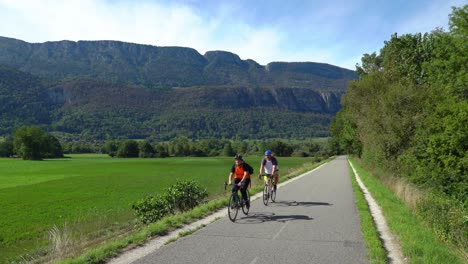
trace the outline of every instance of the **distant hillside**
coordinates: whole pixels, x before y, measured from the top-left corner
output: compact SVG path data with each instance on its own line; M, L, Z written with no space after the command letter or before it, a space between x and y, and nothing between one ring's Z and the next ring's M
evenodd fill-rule
M194 138L205 137L225 137L230 138L238 136L259 138L283 136L292 137L323 136L327 135L326 127L331 117L339 108L339 95L329 92L320 93L309 89L299 88L294 89L278 88L267 88L263 89L234 87L228 88L197 87L170 89L154 89L143 87L118 85L96 81L80 81L65 83L48 89L50 104L62 106L56 110L55 115L58 119L53 122L53 129L70 133L80 133L86 130L101 137L108 135L114 136L125 135L136 138L146 137L150 135L160 139L168 139L180 133Z
M39 78L23 72L18 71L14 69L0 65L0 135L11 131L12 128L20 126L25 123L36 124L46 124L50 123L50 110L52 105L48 101L48 96Z
M177 47L159 47L112 41L84 41L74 42L66 41L32 44L13 39L0 37L0 75L0 135L9 133L22 124L39 124L47 130L81 135L88 139L102 139L112 137L124 137L137 138L152 137L159 140L166 140L178 135L186 135L194 138L209 137L266 138L279 137L292 138L328 135L327 127L331 119L340 108L340 99L349 80L357 77L353 71L326 64L312 63L294 63L276 62L263 66L252 60L242 60L235 54L222 51L211 51L202 56L193 49Z
M0 63L7 66L45 78L54 79L72 79L81 78L96 79L121 83L143 85L149 87L169 87L207 85L223 85L265 87L310 88L320 90L333 90L344 91L347 81L358 77L353 71L326 64L307 62L297 63L275 62L262 66L252 60L241 60L238 55L223 51L209 51L203 56L192 48L178 47L160 47L113 41L66 41L37 43L33 44L10 38L0 37Z

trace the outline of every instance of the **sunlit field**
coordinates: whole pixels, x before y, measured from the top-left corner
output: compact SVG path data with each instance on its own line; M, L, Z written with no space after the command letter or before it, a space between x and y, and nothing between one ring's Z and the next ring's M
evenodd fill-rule
M107 155L88 154L84 155L71 155L63 159L39 161L25 161L17 159L0 159L0 263L19 255L31 253L47 246L48 231L55 225L60 226L67 225L73 232L74 236L79 236L83 238L107 236L130 229L134 224L134 218L131 206L134 202L148 194L156 194L181 179L193 179L207 188L211 199L225 194L223 184L227 178L233 159L228 157L144 159L123 159L111 158ZM311 158L283 158L279 158L280 167L283 172L310 162ZM247 157L244 159L254 167L256 176L258 172L261 157ZM262 182L254 178L254 185Z

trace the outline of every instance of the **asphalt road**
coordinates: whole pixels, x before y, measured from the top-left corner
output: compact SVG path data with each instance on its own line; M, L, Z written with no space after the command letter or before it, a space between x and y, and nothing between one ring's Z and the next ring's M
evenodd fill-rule
M190 235L169 244L138 260L133 263L230 263L267 264L302 263L368 263L365 257L366 250L364 246L354 199L346 157L342 156L309 173L302 177L278 188L276 203L270 203L265 207L260 198L253 202L248 216L244 216L241 210L235 223L224 217Z

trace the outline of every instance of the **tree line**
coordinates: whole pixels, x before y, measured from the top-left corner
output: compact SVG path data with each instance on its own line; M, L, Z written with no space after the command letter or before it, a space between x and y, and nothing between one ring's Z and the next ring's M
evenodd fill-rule
M7 136L0 144L0 157L8 157L17 156L27 160L41 160L45 158L59 158L63 157L63 150L59 140L55 137L45 132L41 128L34 126L22 126L14 132L13 136Z
M279 139L271 140L243 140L237 141L233 140L210 138L212 139L191 139L185 136L180 136L165 142L161 142L153 144L147 140L138 141L130 139L122 140L107 140L102 147L102 152L107 154L112 157L129 158L151 158L156 157L160 158L171 157L179 157L194 156L198 157L219 156L233 156L237 153L250 154L257 154L262 153L267 149L273 150L277 156L299 156L303 157L314 156L318 156L322 157L328 155L330 151L328 150L326 142L318 142L313 140L307 141L288 142L288 141Z
M450 16L449 33L438 28L430 33L420 34L392 35L378 54L364 54L361 65L356 65L360 79L351 82L346 93L342 99L342 108L332 122L330 129L335 145L345 152L357 154L370 164L383 167L420 185L435 188L462 201L466 201L468 197L468 159L467 155L468 145L468 76L467 69L468 47L465 42L468 37L468 5L461 8L455 8Z
M46 158L61 158L64 154L79 153L105 153L112 157L123 158L158 158L195 156L199 157L218 156L233 156L237 153L250 154L258 154L270 148L279 156L298 156L303 157L314 156L323 157L328 155L333 151L328 148L327 140L285 140L281 139L261 140L235 140L211 138L203 139L192 139L185 136L179 136L163 142L153 142L151 138L143 140L125 139L113 139L105 141L89 142L79 142L61 141L56 137L45 132L41 128L34 126L23 126L0 141L0 157L19 157L24 159L39 160Z
M449 31L436 29L429 33L421 34L392 35L378 54L364 54L360 65L356 65L360 79L350 82L346 93L342 98L342 108L333 120L329 128L332 137L331 144L336 152L356 154L366 166L386 172L382 177L397 177L416 186L437 198L433 198L425 205L419 206L417 210L430 224L444 240L449 240L465 249L468 244L468 224L466 220L468 204L468 79L468 5L454 9L449 16Z

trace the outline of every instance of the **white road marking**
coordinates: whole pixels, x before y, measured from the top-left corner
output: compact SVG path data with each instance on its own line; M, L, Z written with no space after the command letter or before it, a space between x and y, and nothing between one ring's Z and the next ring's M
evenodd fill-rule
M278 236L284 229L288 224L289 223L291 222L289 221L287 222L283 225L283 226L275 235L272 239L273 240L275 240Z
M257 257L253 260L251 260L253 261L249 263L251 264L255 264L257 261L258 257Z

